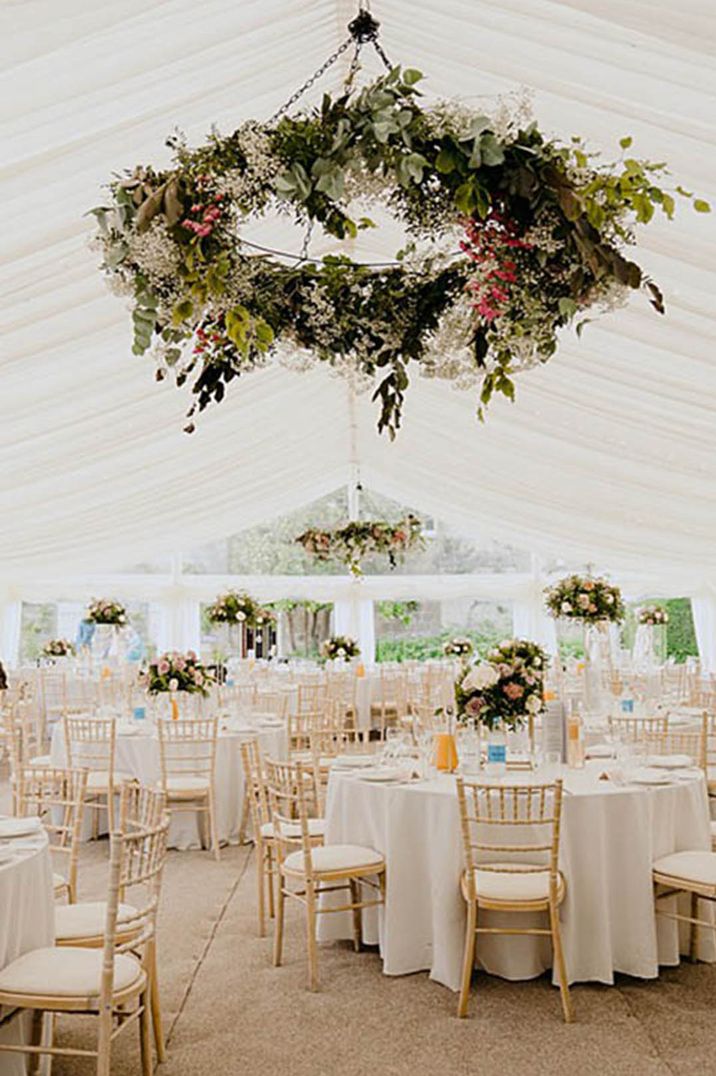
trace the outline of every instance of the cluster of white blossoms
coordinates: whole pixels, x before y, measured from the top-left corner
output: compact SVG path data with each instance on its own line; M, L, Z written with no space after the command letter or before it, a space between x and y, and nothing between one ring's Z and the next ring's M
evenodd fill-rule
M246 160L246 168L230 170L217 181L217 193L227 195L246 212L259 212L266 206L273 179L284 171L286 165L272 152L270 139L266 131L256 122L248 121L240 126L236 132L240 148Z
M151 285L162 287L168 279L177 275L181 260L181 251L168 232L164 218L158 216L153 219L147 229L143 232L131 231L128 242L128 256L147 278Z

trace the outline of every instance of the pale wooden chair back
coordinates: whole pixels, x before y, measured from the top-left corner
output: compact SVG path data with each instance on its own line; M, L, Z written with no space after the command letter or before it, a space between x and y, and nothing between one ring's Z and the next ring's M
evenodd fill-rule
M118 826L121 833L155 829L161 824L166 813L166 796L163 790L145 786L136 781L127 781L121 785Z
M297 711L299 714L304 713L314 713L323 710L327 702L327 686L323 683L299 683L297 689Z
M84 769L58 769L46 767L23 767L20 772L18 802L18 814L23 817L38 817L48 835L53 862L60 868L56 872L64 881L64 885L55 885L56 890L65 890L71 904L76 900L79 850L81 840L88 771Z
M475 868L485 871L543 873L548 870L551 896L556 900L559 881L558 866L562 797L562 783L560 779L551 784L466 784L461 776L456 781L466 873L467 898L476 899Z
M313 879L313 864L311 850L314 844L309 831L309 803L317 794L315 787L315 774L299 763L283 762L265 759L266 780L276 849L279 865L290 854L300 849L303 853L304 869L308 880Z
M247 793L249 798L249 807L254 838L258 844L261 839L261 827L272 820L264 771L264 765L259 739L255 737L241 744L241 753Z
M668 730L668 716L636 717L618 716L609 716L609 724L610 732L622 739L633 742L640 742L647 738L657 737L666 734Z
M210 718L181 718L177 720L162 719L157 722L160 753L160 764L162 786L166 792L170 779L196 778L205 778L213 787L218 731L218 716Z
M672 727L660 733L644 736L641 741L649 754L656 755L688 755L692 760L694 765L705 771L707 770L709 742L709 717L704 713L698 726L691 728Z
M114 774L116 743L116 717L94 717L87 715L65 715L63 719L66 759L67 767L72 768L84 768L94 772L108 773L112 779Z
M287 727L289 755L297 753L304 753L310 750L310 738L313 731L321 727L324 715L322 711L306 711L289 714L287 718Z
M265 689L261 687L257 687L254 700L254 710L260 712L271 713L278 717L284 717L288 709L288 691L279 689Z

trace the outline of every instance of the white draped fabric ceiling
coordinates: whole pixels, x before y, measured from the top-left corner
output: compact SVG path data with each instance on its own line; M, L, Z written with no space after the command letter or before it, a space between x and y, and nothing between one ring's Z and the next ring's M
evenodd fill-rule
M114 170L166 158L163 139L177 125L197 142L214 122L225 132L242 119L268 117L341 41L356 5L338 0L164 0L27 0L2 5L0 101L2 124L2 354L0 358L0 575L8 578L119 567L145 555L215 539L298 506L348 481L357 462L365 485L430 512L467 534L489 532L510 542L660 581L663 592L700 593L716 578L716 367L715 363L716 219L682 208L673 224L654 222L643 234L638 258L664 288L669 313L661 319L640 295L625 309L589 326L580 342L568 334L550 366L520 377L516 405L495 400L484 426L476 423L472 396L416 377L407 397L404 428L393 445L375 433L376 407L363 395L352 408L346 384L321 371L301 376L274 367L235 382L225 403L202 416L192 438L180 432L188 395L154 382L151 362L129 354L129 318L122 301L107 294L87 241L92 225L83 213L101 200L100 186ZM524 86L535 89L535 113L555 135L584 134L595 147L611 151L621 135L633 134L635 154L669 162L676 181L715 203L716 13L710 0L631 2L616 0L375 0L388 56L426 72L426 96L461 96L472 102ZM390 256L395 248L373 232L351 251L357 257ZM346 69L333 68L318 90L335 88ZM272 240L284 250L297 242L277 227Z

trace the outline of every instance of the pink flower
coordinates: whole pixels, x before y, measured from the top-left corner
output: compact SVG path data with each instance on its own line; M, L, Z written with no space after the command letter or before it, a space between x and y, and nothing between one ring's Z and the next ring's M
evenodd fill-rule
M521 685L511 682L504 685L502 689L504 693L510 700L514 701L520 698L524 695L524 689Z
M465 704L465 713L470 717L477 717L482 709L483 703L480 697L474 694Z
M174 664L177 671L182 671L185 667L185 661L183 657L179 656L175 660Z
M186 657L191 661L196 661L197 657L196 653L192 650L190 650L189 652L188 650Z

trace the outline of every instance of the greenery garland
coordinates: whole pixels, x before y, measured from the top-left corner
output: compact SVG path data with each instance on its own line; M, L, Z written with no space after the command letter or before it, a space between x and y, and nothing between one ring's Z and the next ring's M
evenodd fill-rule
M362 575L361 563L368 555L387 555L391 569L396 567L399 559L409 550L422 547L424 543L421 520L410 513L396 524L381 520L353 521L332 530L310 528L295 538L308 554L321 561L337 560L347 565L354 576Z
M656 183L666 166L627 156L632 139L623 137L619 161L601 165L578 138L565 146L548 138L521 113L486 116L449 101L425 109L418 104L420 71L396 67L364 88L324 96L320 107L265 123L249 121L224 138L214 131L204 145L190 150L179 136L168 140L175 162L167 169L140 166L110 184L109 204L94 208L104 269L114 290L133 298L134 353L153 352L159 381L172 371L179 387L192 377L193 413L223 399L229 382L266 364L274 356L299 369L316 361L374 387L381 406L378 428L395 436L413 362L425 376L449 378L459 387L479 386L480 413L495 391L514 399L514 372L548 360L556 350L559 330L576 320L578 333L593 314L622 303L628 290L646 287L655 310L664 313L661 290L625 252L634 240L634 224L647 224L657 209L672 218L675 196ZM406 231L407 242L389 265L360 265L345 256L284 260L258 250L243 235L246 224L272 211L287 213L303 226L317 225L340 241L374 225L361 206L385 205ZM708 202L692 199L696 211L709 212Z

